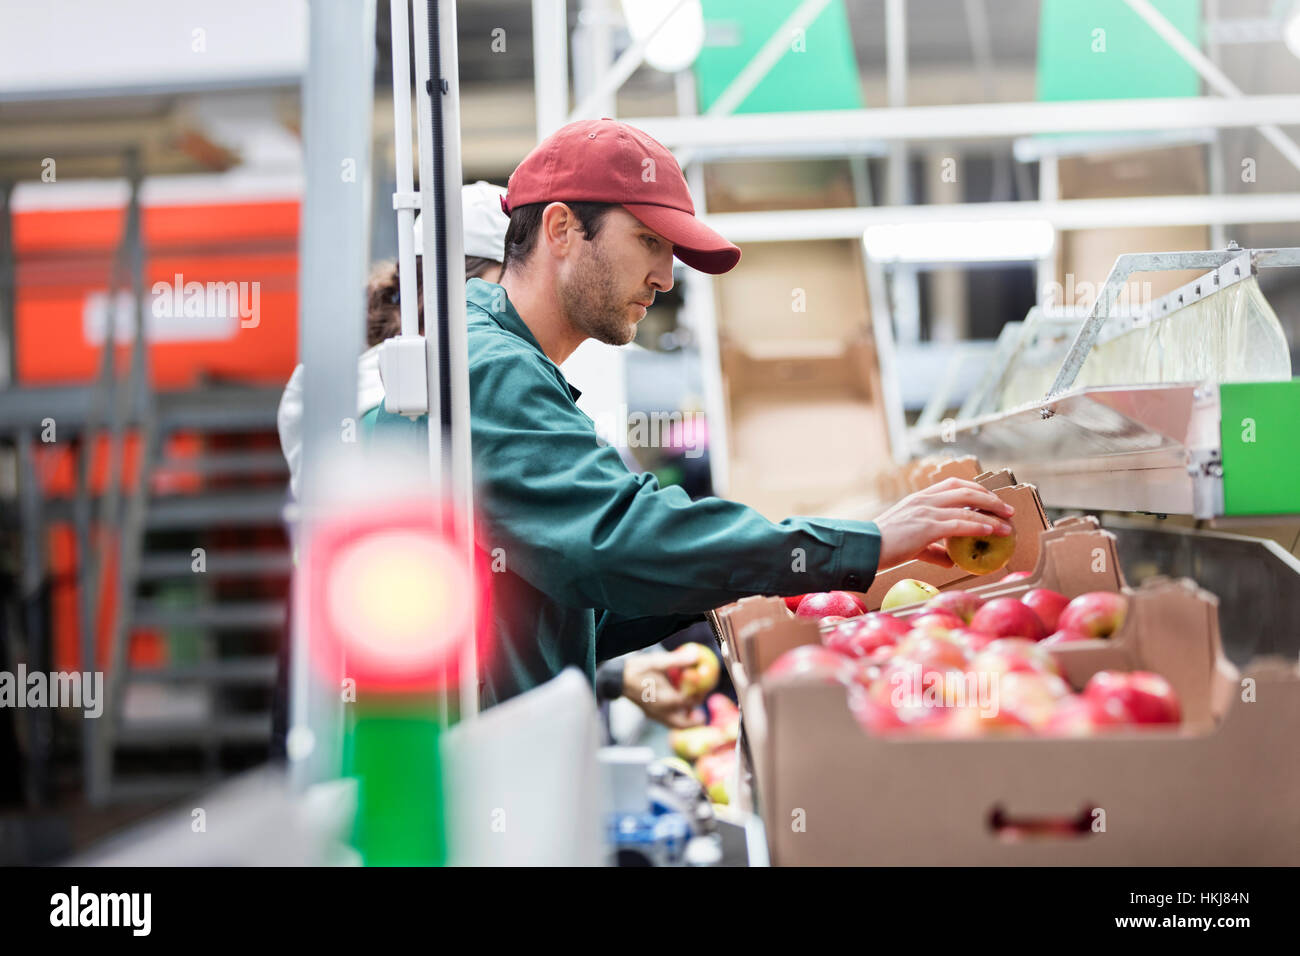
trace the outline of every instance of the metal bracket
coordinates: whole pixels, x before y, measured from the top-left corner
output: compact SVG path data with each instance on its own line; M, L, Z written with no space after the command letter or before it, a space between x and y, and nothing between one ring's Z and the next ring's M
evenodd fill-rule
M1224 514L1223 468L1220 447L1188 449L1187 456L1187 473L1192 480L1193 515L1197 518L1207 519Z

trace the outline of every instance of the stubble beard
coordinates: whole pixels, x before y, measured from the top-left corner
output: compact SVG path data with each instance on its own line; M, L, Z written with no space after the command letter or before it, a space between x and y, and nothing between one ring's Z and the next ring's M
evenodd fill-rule
M588 246L586 253L576 265L572 277L560 284L558 291L560 303L570 324L583 335L610 345L621 346L630 343L635 338L635 324L627 319L626 312L631 303L620 296L607 259L595 241Z

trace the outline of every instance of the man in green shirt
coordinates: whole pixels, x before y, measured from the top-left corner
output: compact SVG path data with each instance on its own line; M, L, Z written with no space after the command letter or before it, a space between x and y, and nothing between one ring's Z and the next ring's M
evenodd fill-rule
M466 284L473 468L482 550L495 557L493 641L482 664L482 704L487 707L543 683L573 665L594 681L598 662L646 647L702 618L703 612L748 595L867 589L876 570L916 557L950 564L939 542L948 535L1009 534L1010 507L977 484L953 479L904 499L873 522L794 517L775 523L747 506L714 497L692 501L680 487L660 487L653 475L630 472L615 449L603 443L558 366L588 337L619 346L629 343L655 294L672 288L672 257L711 274L726 272L738 262L740 251L697 219L681 170L669 151L638 129L608 119L569 124L543 142L515 169L502 204L511 217L500 284L473 279ZM690 703L666 693L646 702L638 690L647 679L668 691L653 658L622 677L627 695L660 720ZM400 429L406 421L379 409L372 418L378 428Z

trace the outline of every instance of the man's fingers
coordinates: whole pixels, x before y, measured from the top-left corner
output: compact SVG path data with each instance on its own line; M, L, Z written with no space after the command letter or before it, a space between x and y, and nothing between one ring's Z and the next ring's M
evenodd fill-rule
M1011 525L991 516L978 515L966 509L942 509L934 517L936 522L942 527L938 529L941 537L994 535L1005 536L1012 532Z
M917 559L935 565L942 567L949 568L954 566L954 562L948 554L943 546L938 544L931 544L924 549L917 555Z
M947 490L934 496L933 504L942 507L960 507L973 508L1009 519L1014 513L1014 508L993 493L976 485L977 491L965 488Z

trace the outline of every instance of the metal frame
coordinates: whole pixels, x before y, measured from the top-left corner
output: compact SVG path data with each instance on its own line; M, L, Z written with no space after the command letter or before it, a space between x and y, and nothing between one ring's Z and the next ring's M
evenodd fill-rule
M338 423L356 415L356 355L361 353L362 331L354 304L362 301L369 253L369 181L374 68L375 0L342 4L326 0L313 0L310 11L308 67L303 83L303 138L309 144L302 209L299 323L300 354L304 365L303 474L300 499L303 538L310 538L314 514L330 504L314 462L323 462L337 443ZM336 773L342 739L342 711L338 688L326 686L316 674L309 645L312 630L304 594L310 554L294 574L291 599L294 604L287 750L292 784L299 791ZM339 158L352 157L357 165L354 183L340 182Z
M1207 267L1210 272L1153 303L1147 314L1152 317L1157 310L1162 316L1249 275L1259 268L1300 266L1300 248L1241 250L1233 243L1225 250L1188 252L1128 254L1118 257L1089 315L1080 328L1044 401L1048 402L1071 388L1090 351L1094 348L1110 314L1110 307L1129 277L1137 273L1159 271L1177 271ZM1050 409L1043 408L1044 418L1051 414Z

